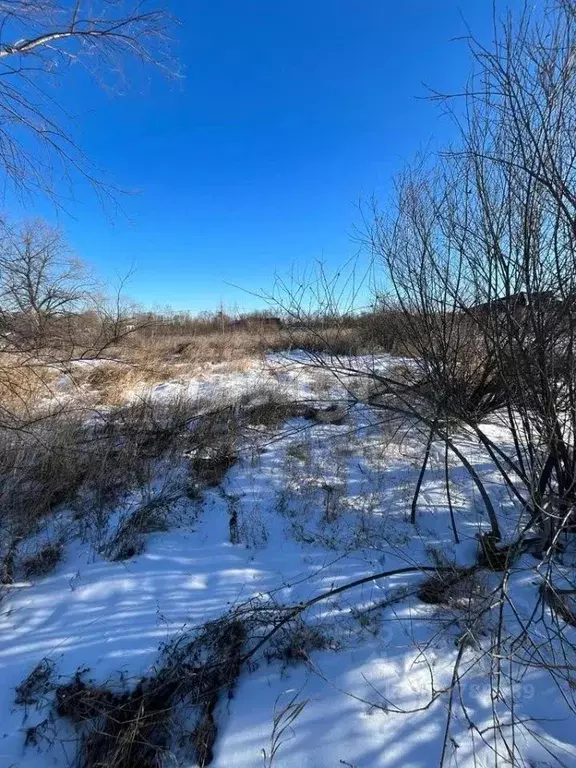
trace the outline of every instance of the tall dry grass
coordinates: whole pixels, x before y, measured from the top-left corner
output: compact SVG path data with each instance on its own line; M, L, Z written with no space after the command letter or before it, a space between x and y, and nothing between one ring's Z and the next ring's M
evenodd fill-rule
M116 407L127 401L132 394L164 381L193 378L216 372L222 373L246 371L272 353L282 353L297 349L303 349L311 354L352 355L374 350L366 341L366 334L360 328L324 328L321 333L308 329L267 329L263 331L229 330L219 333L214 332L192 336L184 335L133 335L123 345L110 350L109 359L94 365L71 366L70 373L73 384L79 392L92 397L92 402Z

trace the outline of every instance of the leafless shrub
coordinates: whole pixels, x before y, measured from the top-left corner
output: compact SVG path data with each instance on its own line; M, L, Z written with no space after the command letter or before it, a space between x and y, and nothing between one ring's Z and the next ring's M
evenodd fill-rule
M106 765L110 768L156 768L172 750L181 750L186 758L195 760L199 766L209 765L213 758L213 748L217 733L215 709L223 692L232 690L241 670L242 652L246 637L245 627L239 619L225 618L208 624L195 635L183 635L164 648L153 675L139 681L132 690L120 693L84 680L86 670L81 670L72 680L56 689L55 712L71 721L81 737L79 761L84 768ZM178 715L188 720L194 714L196 722L186 737L176 738Z
M439 154L421 159L398 177L394 200L386 209L375 203L367 212L365 242L380 272L373 276L387 291L376 291L375 304L398 319L412 359L399 378L384 367L310 353L307 363L332 372L336 378L370 379L378 386L371 407L406 418L424 435L425 449L411 503L411 522L417 523L420 494L432 456L442 449L450 528L455 542L459 541L458 518L450 497L450 471L453 461L467 473L484 508L489 529L481 525L478 562L499 582L496 590L500 607L494 632L481 650L491 658L493 697L497 696L509 666L525 670L526 658L518 649L530 647L528 664L546 671L561 688L568 710L575 711L573 692L566 682L564 659L573 658L576 648L569 633L548 628L549 611L540 610L543 598L556 616L572 624L572 598L550 587L554 572L573 589L573 541L576 504L575 296L576 72L574 65L576 18L572 2L551 2L538 9L526 6L518 13L494 20L494 41L490 48L468 37L475 70L462 96L464 103L451 110L456 96L433 94L455 118L458 140ZM521 618L508 586L527 550L537 557L533 568L547 575L545 592L533 590L533 604ZM515 529L491 495L490 487L477 462L463 446L462 435L476 444L516 506ZM422 588L427 601L442 604L462 582L459 574L443 574ZM496 760L521 761L519 743L502 731L495 713ZM316 280L311 289L325 306L339 305L338 281ZM461 677L462 650L455 664L441 765L446 764L450 737L450 717ZM282 306L306 324L307 316L300 288L284 290ZM505 446L490 430L489 423L505 427L508 435ZM514 692L510 692L510 708L514 728ZM547 632L544 658L540 633ZM509 610L522 628L505 618Z

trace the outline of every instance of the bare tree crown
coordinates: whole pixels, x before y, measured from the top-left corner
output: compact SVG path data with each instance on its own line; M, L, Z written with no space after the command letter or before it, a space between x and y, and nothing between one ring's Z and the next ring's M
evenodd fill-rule
M113 191L76 141L73 126L73 117L67 113L55 87L73 67L85 69L103 82L117 81L129 60L159 67L166 73L174 74L175 68L169 54L169 38L170 20L165 11L142 0L62 0L0 0L0 165L6 182L21 195L40 193L60 202L62 178L72 190L75 180L84 179L102 198L113 197Z

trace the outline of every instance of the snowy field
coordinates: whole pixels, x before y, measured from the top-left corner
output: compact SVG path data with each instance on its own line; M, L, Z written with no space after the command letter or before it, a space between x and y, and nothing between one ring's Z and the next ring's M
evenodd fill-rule
M420 599L418 589L429 573L418 572L414 566L469 566L476 562L479 532L488 528L482 501L469 474L456 462L447 469L458 540L456 544L446 493L443 445L433 445L414 524L408 519L426 437L415 424L397 423L380 410L349 399L361 384L344 372L335 381L296 355L291 360L278 355L241 373L216 373L199 380L165 382L152 391L156 401L186 398L221 404L256 404L270 392L327 412L325 419L296 415L271 426L255 425L243 431L239 456L218 482L195 495L182 492L191 457L158 461L153 485L170 489L170 507L165 528L147 534L143 550L121 560L106 559L65 504L21 547L31 547L67 532L64 555L51 573L39 578L17 578L0 601L0 768L63 768L77 764L78 733L66 719L54 715L54 689L82 669L83 679L124 691L154 671L163 646L250 602L293 606L363 577L362 585L317 602L245 661L235 684L220 694L213 714L217 729L212 766L258 768L269 766L308 768L417 768L440 765L467 768L521 764L528 766L576 766L574 719L564 702L576 685L567 673L565 687L554 682L540 663L509 664L497 697L491 684L492 655L483 652L502 608L507 633L518 635L537 586L532 555L524 554L507 587L517 611L496 604L477 621L471 619L471 604L498 589L500 574L488 570L479 574L471 596L433 605ZM520 513L477 442L462 433L457 444L486 483L506 529L516 530ZM51 678L23 704L16 704L18 688L40 664ZM197 764L178 743L164 764L191 767ZM137 489L106 523L117 526L128 507L139 502ZM523 764L507 755L500 734L523 756ZM496 423L487 426L506 448L506 429ZM541 658L555 650L543 633ZM376 362L382 371L398 362L383 357ZM372 368L374 360L358 359L354 368ZM368 577L395 570L405 571L388 577Z

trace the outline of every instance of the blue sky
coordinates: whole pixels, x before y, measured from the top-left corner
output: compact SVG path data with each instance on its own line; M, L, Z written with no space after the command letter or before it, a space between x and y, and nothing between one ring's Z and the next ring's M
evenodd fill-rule
M274 275L319 259L334 269L358 249L351 235L359 218L356 204L374 194L386 199L394 172L431 141L443 141L450 136L451 125L425 97L424 82L444 91L462 87L470 66L465 44L450 40L465 33L463 17L483 40L490 40L492 0L387 2L383 0L299 0L272 3L261 0L172 0L172 8L182 22L176 31L178 53L186 77L171 83L154 74L133 84L128 93L115 97L88 87L81 76L72 76L62 93L76 115L76 127L83 149L121 187L140 191L122 202L127 215L110 220L82 186L77 189L78 201L59 219L76 251L109 280L134 268L128 293L144 305L204 310L219 305L251 307L258 301L227 282L252 290L269 289ZM40 202L35 209L54 219L54 211Z

